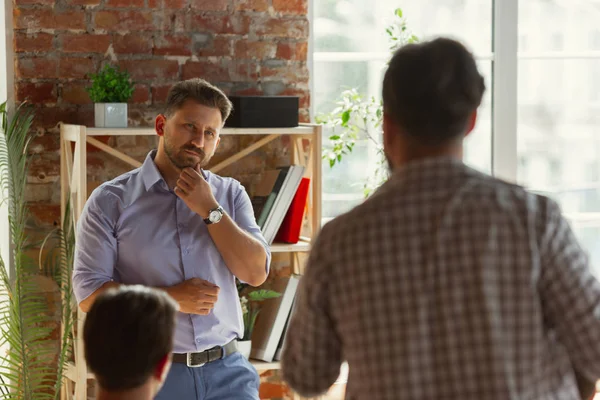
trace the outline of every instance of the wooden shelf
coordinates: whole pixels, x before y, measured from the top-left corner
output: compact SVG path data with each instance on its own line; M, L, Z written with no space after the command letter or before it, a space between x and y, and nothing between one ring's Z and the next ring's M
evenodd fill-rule
M253 365L258 372L262 372L270 370L277 370L281 369L281 365L279 361L271 362L267 362L251 359L250 360L251 364Z
M309 125L301 125L297 127L285 128L228 128L226 127L221 130L221 135L268 135L272 134L287 135L314 135L315 129ZM156 130L152 127L140 128L136 127L120 128L95 128L89 127L85 129L88 136L149 136L156 135Z
M279 243L273 243L271 246L271 253L283 253L306 252L310 252L310 242L302 240L295 244Z

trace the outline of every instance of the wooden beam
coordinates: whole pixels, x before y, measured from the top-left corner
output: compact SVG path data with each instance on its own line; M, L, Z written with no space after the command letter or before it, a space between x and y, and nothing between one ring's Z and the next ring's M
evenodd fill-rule
M128 164L136 168L141 167L142 163L135 159L129 156L94 138L87 136L86 139L88 143L98 148Z
M74 142L77 140L79 127L78 125L64 124L61 123L61 133L65 139L69 141Z
M272 134L261 139L244 149L230 157L224 160L210 169L211 172L217 173L223 169L239 160L249 154L280 136L279 134Z
M311 141L311 153L309 157L312 162L312 183L311 187L312 195L312 206L310 209L312 212L312 237L315 238L319 231L321 226L322 212L321 214L322 204L322 159L321 155L322 151L322 125L317 125Z

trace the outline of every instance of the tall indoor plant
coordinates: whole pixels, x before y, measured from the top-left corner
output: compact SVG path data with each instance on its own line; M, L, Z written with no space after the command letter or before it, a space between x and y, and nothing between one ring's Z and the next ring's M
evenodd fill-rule
M20 105L10 116L5 103L0 106L1 131L0 136L0 187L3 201L7 201L12 260L12 264L0 257L0 342L0 346L7 346L7 352L0 354L0 398L17 400L58 399L60 393L65 360L69 357L67 346L62 346L58 356L56 352L56 340L52 338L53 325L57 322L50 317L57 304L49 304L49 300L41 290L41 283L47 282L37 265L27 252L32 247L25 226L30 215L25 198L25 191L29 165L28 150L32 136L30 129L33 118L33 112L28 106ZM61 252L62 256L54 264L50 259L48 265L54 265L53 271L59 282L68 282L65 269L66 253ZM63 292L67 294L60 308L64 312L65 304L70 305L70 292ZM65 290L66 285L59 283L59 288ZM61 237L67 237L61 233Z
M332 129L328 144L323 150L323 158L329 161L330 168L334 167L351 154L357 141L362 140L367 140L373 143L377 152L377 164L373 175L363 186L365 197L387 180L388 176L388 169L381 141L382 131L383 105L381 101L372 97L367 97L355 88L351 88L341 92L336 102L337 107L329 113L318 115L317 122L324 124ZM390 57L395 50L406 44L418 42L418 38L408 29L402 10L399 8L394 11L393 21L386 29L390 45Z
M92 85L87 90L90 97L94 103L95 117L95 126L116 128L121 127L127 127L128 123L128 109L127 102L131 99L134 90L134 86L127 71L122 71L118 68L107 64L99 73L91 75Z

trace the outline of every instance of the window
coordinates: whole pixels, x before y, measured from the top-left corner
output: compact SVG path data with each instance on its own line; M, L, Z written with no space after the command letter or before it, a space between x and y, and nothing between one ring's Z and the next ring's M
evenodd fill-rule
M519 33L530 45L526 48L519 48L517 156L519 160L518 183L556 199L569 219L576 233L592 257L592 264L600 275L600 163L599 108L595 97L598 90L598 74L600 70L600 55L596 47L597 22L600 18L600 3L589 1L530 0L519 2ZM561 32L551 35L551 40L547 42L549 31Z
M390 55L389 44L385 29L391 22L394 10L398 7L402 9L409 29L421 39L442 34L449 34L464 41L477 56L481 72L485 76L488 89L480 113L477 128L468 139L466 150L466 160L474 166L491 173L491 106L492 42L491 38L492 14L491 0L433 0L417 2L411 1L382 0L369 2L362 0L350 0L341 2L336 0L313 0L314 10L314 27L313 104L316 114L330 112L334 107L334 103L342 88L356 88L364 95L380 98L381 83L386 63ZM377 155L374 144L365 139L357 144L352 155L343 160L341 164L330 168L326 161L323 166L323 216L326 221L351 208L363 200L363 184L372 174ZM328 142L329 132L325 132L324 144Z
M551 196L559 202L582 243L589 252L600 277L600 134L600 31L597 23L600 19L600 0L426 0L422 1L394 0L313 0L314 29L313 42L313 105L315 114L330 111L341 87L356 87L361 92L379 98L381 79L389 54L385 31L395 8L402 8L409 29L421 39L437 35L452 36L462 41L473 51L486 80L487 90L476 131L467 139L465 161L482 170L516 182L532 190ZM323 214L325 222L363 201L362 184L369 176L375 157L372 144L365 140L358 145L355 153L333 168L323 164ZM510 90L497 90L506 86Z

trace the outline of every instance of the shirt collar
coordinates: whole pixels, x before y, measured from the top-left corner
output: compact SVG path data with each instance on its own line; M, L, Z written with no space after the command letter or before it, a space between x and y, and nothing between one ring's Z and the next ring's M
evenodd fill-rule
M142 178L145 184L146 190L150 190L154 185L160 182L160 184L164 189L168 190L168 186L157 167L154 161L154 156L155 158L157 150L153 150L148 153L144 162L141 167Z

